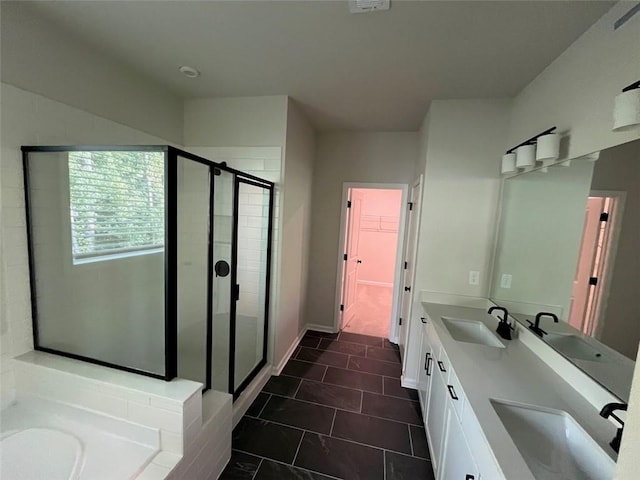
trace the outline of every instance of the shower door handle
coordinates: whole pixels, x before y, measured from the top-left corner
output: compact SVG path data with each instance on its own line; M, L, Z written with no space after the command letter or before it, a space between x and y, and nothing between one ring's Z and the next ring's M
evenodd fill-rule
M237 302L240 298L240 285L238 284L236 284L234 288L235 291L234 292L235 299Z

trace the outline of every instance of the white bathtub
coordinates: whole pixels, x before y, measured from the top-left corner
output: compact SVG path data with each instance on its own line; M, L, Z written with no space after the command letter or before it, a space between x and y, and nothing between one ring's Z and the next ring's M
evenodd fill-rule
M32 396L22 395L0 412L0 479L5 480L71 480L134 479L159 451L159 434L157 430L69 405Z

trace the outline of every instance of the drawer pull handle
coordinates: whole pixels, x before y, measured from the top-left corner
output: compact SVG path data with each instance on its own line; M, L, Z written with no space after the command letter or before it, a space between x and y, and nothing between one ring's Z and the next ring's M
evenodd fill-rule
M425 360L424 367L425 371L427 370L428 366L428 362L430 355L430 354L428 351L425 355Z
M465 476L465 480L475 480L475 476L470 474L468 474Z
M430 368L432 359L432 357L430 353L427 353L428 357L425 370L426 370L426 374L427 376L431 376L431 372Z
M441 372L446 372L446 370L442 361L437 361L438 366Z
M426 318L424 317L420 317L421 322L424 324L428 323L426 322Z
M456 394L453 386L451 385L447 385L448 390L450 395L453 400L459 400L459 398Z

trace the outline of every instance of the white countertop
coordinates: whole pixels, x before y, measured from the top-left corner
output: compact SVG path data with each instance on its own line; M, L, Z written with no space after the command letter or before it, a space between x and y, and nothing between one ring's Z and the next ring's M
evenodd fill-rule
M453 339L442 323L441 317L450 317L483 322L494 332L498 321L483 309L424 302L423 307L436 330L453 369L457 375L468 401L464 408L470 408L474 413L499 466L507 480L534 480L533 476L490 402L492 398L565 411L574 418L595 441L615 460L616 455L608 444L616 433L616 428L609 420L603 419L595 408L536 355L514 336L512 341L500 339L506 348L495 348L477 344L458 342Z

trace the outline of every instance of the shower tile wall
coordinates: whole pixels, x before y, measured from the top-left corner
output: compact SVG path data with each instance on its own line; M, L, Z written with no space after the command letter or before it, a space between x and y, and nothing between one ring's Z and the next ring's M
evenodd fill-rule
M2 310L0 314L0 351L2 367L0 374L0 390L2 402L10 399L10 392L14 385L14 365L9 359L33 349L27 251L21 157L20 147L24 145L43 144L167 144L167 140L156 137L3 83L1 87L1 112L2 118L1 141L1 193L2 205L0 287Z

